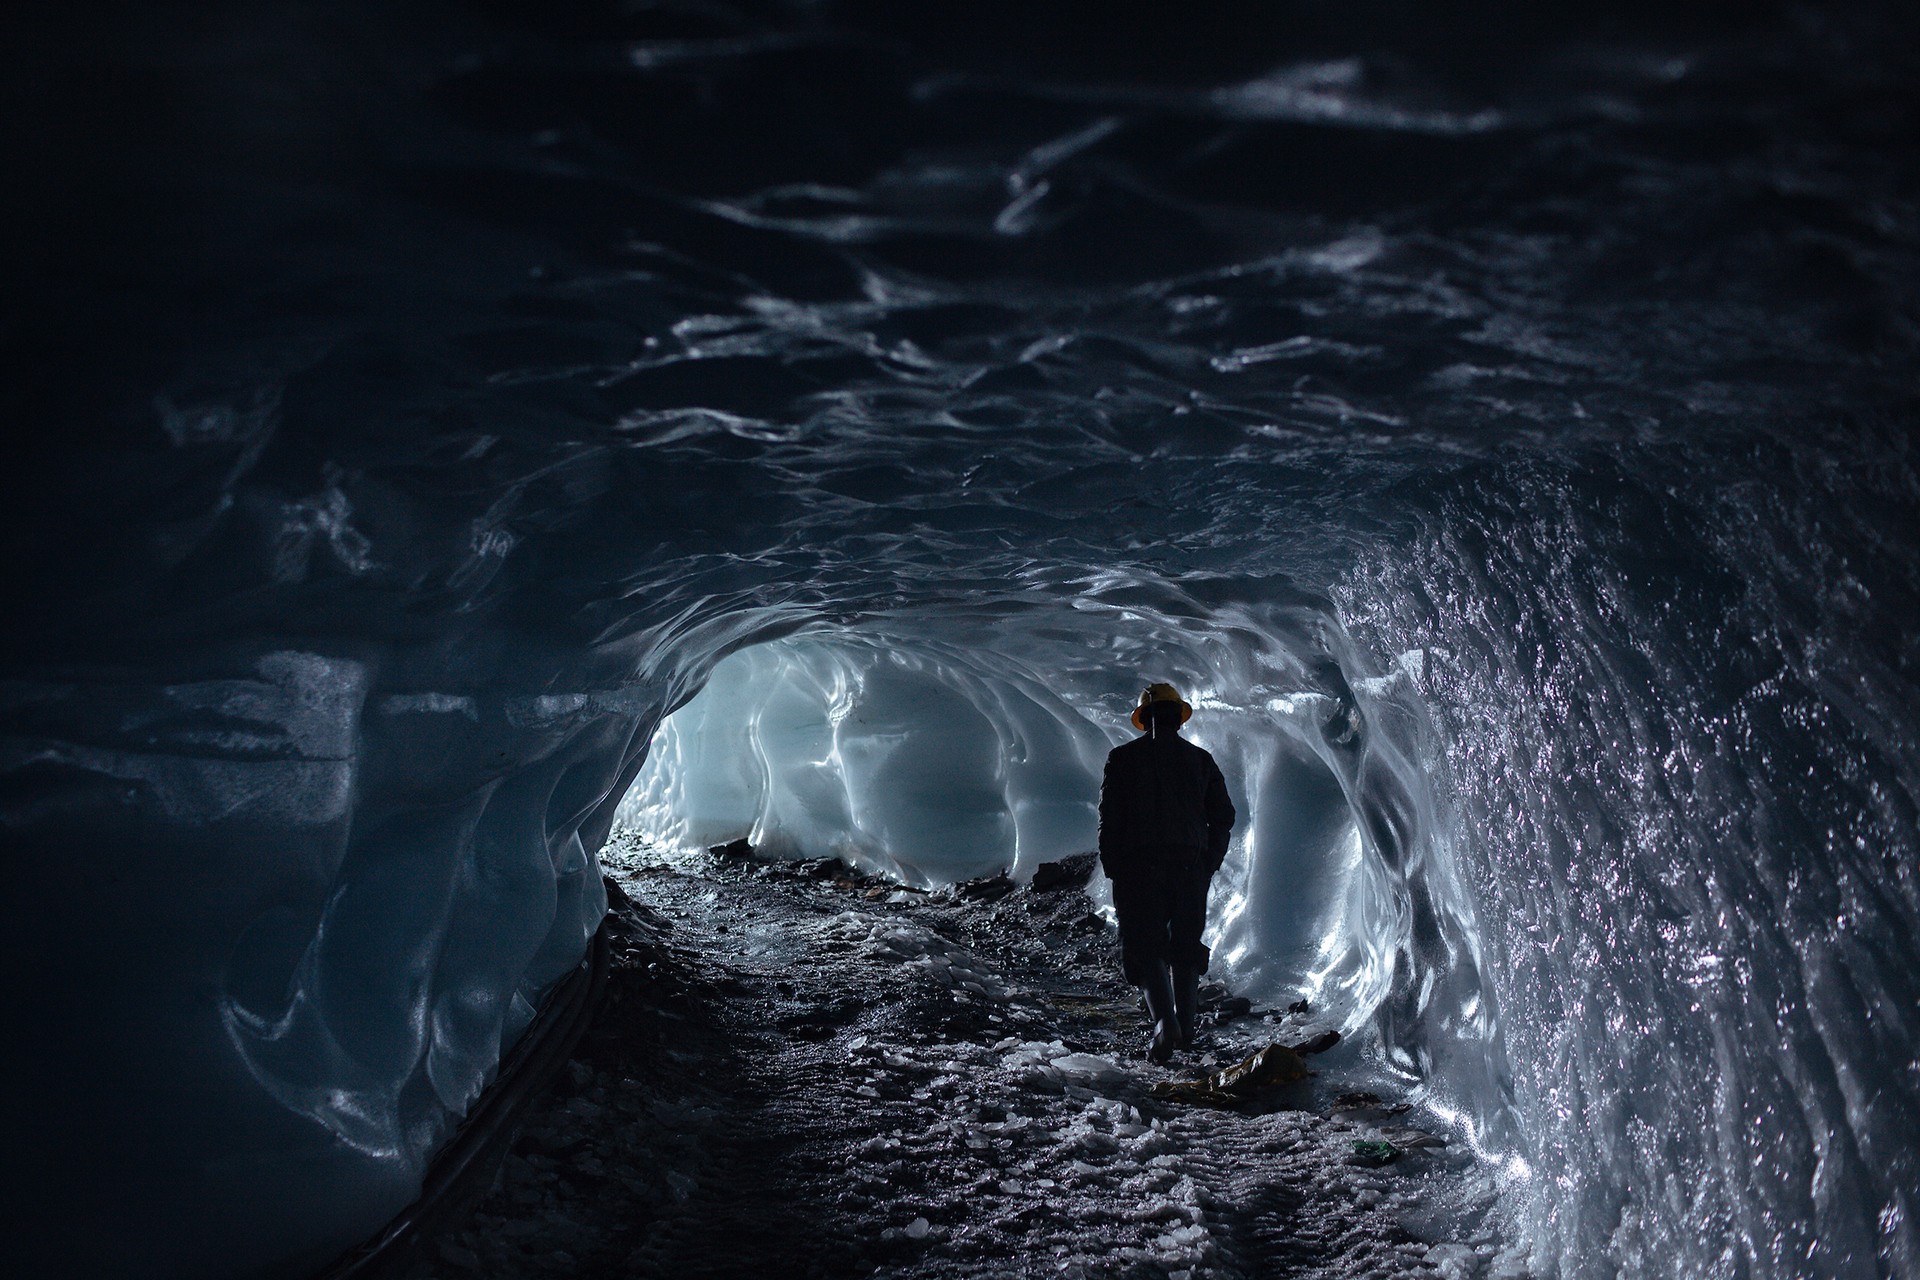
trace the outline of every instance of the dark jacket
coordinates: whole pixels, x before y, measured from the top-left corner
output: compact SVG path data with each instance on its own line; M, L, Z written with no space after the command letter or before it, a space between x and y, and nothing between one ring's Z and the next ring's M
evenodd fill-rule
M1226 853L1236 814L1217 764L1206 750L1175 736L1158 739L1143 736L1113 749L1107 760L1099 804L1099 847L1102 863L1109 876L1124 874L1152 852L1175 849L1201 855L1209 872L1217 869Z

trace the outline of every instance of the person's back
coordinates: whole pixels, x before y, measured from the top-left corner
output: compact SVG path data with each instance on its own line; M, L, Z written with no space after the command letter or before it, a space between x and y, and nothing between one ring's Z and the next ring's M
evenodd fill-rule
M1122 856L1151 848L1178 848L1208 855L1214 869L1224 855L1234 816L1218 767L1209 753L1175 734L1141 737L1115 748L1109 755L1102 793L1100 849Z
M1114 748L1109 754L1100 797L1099 849L1102 865L1111 880L1127 979L1143 989L1156 1027L1149 1056L1163 1062L1175 1047L1192 1044L1199 978L1211 959L1203 943L1208 887L1227 850L1236 815L1220 771L1209 753L1177 735L1192 710L1169 684L1153 684L1144 692L1132 722L1145 736Z

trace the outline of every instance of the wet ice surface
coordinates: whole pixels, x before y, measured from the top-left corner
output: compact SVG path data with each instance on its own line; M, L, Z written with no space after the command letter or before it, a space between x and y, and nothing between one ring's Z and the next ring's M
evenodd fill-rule
M872 882L753 862L715 860L698 868L662 866L631 844L609 850L609 870L641 907L621 910L609 1007L549 1099L530 1121L495 1190L466 1231L440 1243L435 1275L631 1275L1170 1276L1479 1276L1523 1273L1503 1251L1489 1171L1459 1146L1414 1148L1412 1128L1441 1129L1432 1117L1386 1105L1353 1109L1333 1100L1363 1077L1350 1055L1310 1059L1323 1073L1237 1113L1188 1107L1151 1098L1152 1084L1232 1062L1274 1040L1297 1043L1318 1029L1308 1017L1258 1012L1205 1029L1202 1044L1163 1070L1145 1062L1139 1000L1119 979L1110 934L1078 889L1017 890L993 902L906 893ZM1385 1168L1355 1164L1355 1143L1388 1137L1404 1152Z
M410 1202L424 1164L598 918L591 856L653 725L723 661L864 670L769 644L880 648L920 667L930 699L1022 668L1065 712L998 716L998 697L911 718L868 685L839 787L798 796L817 756L768 737L774 817L826 812L855 834L1032 832L982 799L1087 805L1086 778L1015 776L1122 719L1147 671L1190 687L1247 820L1236 980L1297 975L1329 939L1356 1019L1534 1175L1514 1188L1541 1256L1569 1277L1920 1274L1920 1098L1913 1067L1920 979L1915 401L1920 283L1913 5L1669 6L1495 6L1275 5L1247 32L1164 7L1151 35L1094 48L1033 6L796 4L256 4L113 6L122 27L67 44L9 43L21 192L48 224L22 236L26 403L14 480L5 781L17 1025L42 1031L3 1123L17 1164L47 1170L26 1249L88 1251L44 1274L290 1272L351 1245ZM924 778L922 743L971 747L968 794L925 810L877 761L891 740ZM750 975L792 948L780 929L714 940Z

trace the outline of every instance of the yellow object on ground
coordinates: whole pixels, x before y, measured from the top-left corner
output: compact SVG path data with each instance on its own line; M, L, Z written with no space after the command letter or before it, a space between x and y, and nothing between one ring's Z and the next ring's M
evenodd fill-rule
M1244 1103L1267 1091L1305 1078L1312 1074L1298 1053L1285 1045L1271 1044L1240 1062L1197 1080L1160 1082L1151 1087L1153 1097L1199 1105L1223 1107Z

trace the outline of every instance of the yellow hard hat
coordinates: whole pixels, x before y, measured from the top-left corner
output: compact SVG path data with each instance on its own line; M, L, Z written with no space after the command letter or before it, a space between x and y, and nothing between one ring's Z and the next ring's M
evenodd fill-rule
M1185 723L1192 716L1192 708L1172 685L1164 683L1153 683L1142 692L1139 705L1132 714L1131 721L1135 728L1145 732L1146 726L1142 714L1149 705L1160 702L1173 702L1179 704L1181 711L1181 724Z

